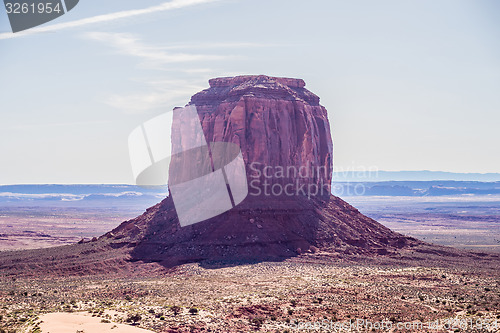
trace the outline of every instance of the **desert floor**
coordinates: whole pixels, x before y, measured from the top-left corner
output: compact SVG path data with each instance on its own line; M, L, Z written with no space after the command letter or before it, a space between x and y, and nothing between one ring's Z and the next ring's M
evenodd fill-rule
M224 267L187 264L176 268L161 276L149 277L122 278L107 276L42 279L5 277L0 280L0 326L7 332L61 332L60 327L71 324L65 332L105 332L107 328L113 332L136 332L138 328L161 332L263 332L360 331L465 332L500 332L498 325L500 314L500 276L496 270L483 271L469 268L397 267L348 262L341 259L321 264L315 263L309 254L277 263L262 263ZM86 322L86 327L78 328L75 323ZM321 323L323 329L311 330ZM119 324L126 324L129 330Z

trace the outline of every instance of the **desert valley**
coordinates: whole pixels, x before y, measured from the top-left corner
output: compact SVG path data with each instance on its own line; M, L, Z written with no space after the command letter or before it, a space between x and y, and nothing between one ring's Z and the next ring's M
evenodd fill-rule
M181 226L174 196L165 187L144 189L128 185L0 186L0 332L88 333L93 332L393 332L500 332L500 220L498 183L480 183L456 184L457 192L448 184L358 183L343 183L344 188L361 184L366 191L353 195L314 192L298 195L251 193L239 204L234 204L235 186L226 169L225 182L234 207L198 223ZM298 189L332 184L333 150L327 110L319 104L319 97L306 89L304 80L255 75L212 79L209 87L193 96L189 105L195 105L206 141L238 144L246 167L255 162L265 166L298 168L311 165L326 172L301 176L264 178L265 174L245 174L245 180L262 190L269 180L271 188ZM216 153L211 152L212 172L217 171ZM195 159L205 152L200 150L189 156ZM183 171L194 163L182 163Z

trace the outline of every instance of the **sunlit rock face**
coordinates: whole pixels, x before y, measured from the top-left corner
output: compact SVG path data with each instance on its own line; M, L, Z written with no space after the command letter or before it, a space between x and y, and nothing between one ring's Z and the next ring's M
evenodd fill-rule
M240 146L245 161L250 195L266 194L273 195L294 194L310 196L319 195L329 195L332 174L333 148L327 111L319 102L319 97L305 89L305 83L302 79L280 78L258 75L256 76L242 76L210 79L209 88L194 95L189 103L196 106L207 142L231 142Z

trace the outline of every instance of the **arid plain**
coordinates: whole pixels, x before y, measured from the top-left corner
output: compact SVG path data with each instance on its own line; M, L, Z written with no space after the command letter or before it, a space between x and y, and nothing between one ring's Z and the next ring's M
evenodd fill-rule
M499 332L497 324L500 314L500 279L496 267L487 264L476 266L469 259L456 260L452 263L421 260L410 265L398 256L370 260L353 256L333 256L329 253L309 252L282 262L242 263L238 265L208 264L187 264L167 270L152 263L139 276L127 277L120 273L82 277L21 277L3 276L0 280L0 328L6 332L130 332L140 328L156 332L227 332L360 331L469 332ZM496 234L486 230L498 230L497 202L491 197L464 201L463 197L429 198L373 197L365 196L349 198L362 211L397 231L430 241L453 246L455 238L457 247L495 251ZM71 207L46 203L25 210L25 216L19 216L19 207L2 207L2 250L52 246L72 243L98 236L141 211L140 205L124 210L122 205L108 208ZM464 220L465 205L469 214L469 223L457 224L453 216L460 216Z

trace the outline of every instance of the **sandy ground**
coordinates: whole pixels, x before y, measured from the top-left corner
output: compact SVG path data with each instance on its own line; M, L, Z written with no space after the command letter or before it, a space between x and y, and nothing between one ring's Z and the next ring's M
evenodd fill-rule
M453 267L446 268L434 267L358 264L340 259L319 259L327 254L319 251L315 255L307 254L282 262L269 262L216 267L192 263L180 266L165 274L146 277L117 277L99 276L56 278L0 277L0 331L13 332L41 332L45 333L156 332L225 332L298 332L296 324L323 321L337 325L348 325L351 320L366 319L371 322L416 323L421 325L438 322L438 327L396 330L400 333L453 333L445 325L459 326L459 332L500 332L500 276L495 266L461 267L459 259ZM139 326L127 326L126 319L140 315ZM362 326L351 331L369 332L371 328ZM104 317L115 323L100 323ZM332 333L347 331L331 328ZM304 333L314 331L309 329L301 329Z
M93 333L104 333L108 332L119 333L137 333L154 332L149 330L139 328L127 325L114 323L102 323L100 318L83 313L62 313L51 313L43 315L39 318L43 321L40 325L42 333L66 333L70 332Z

